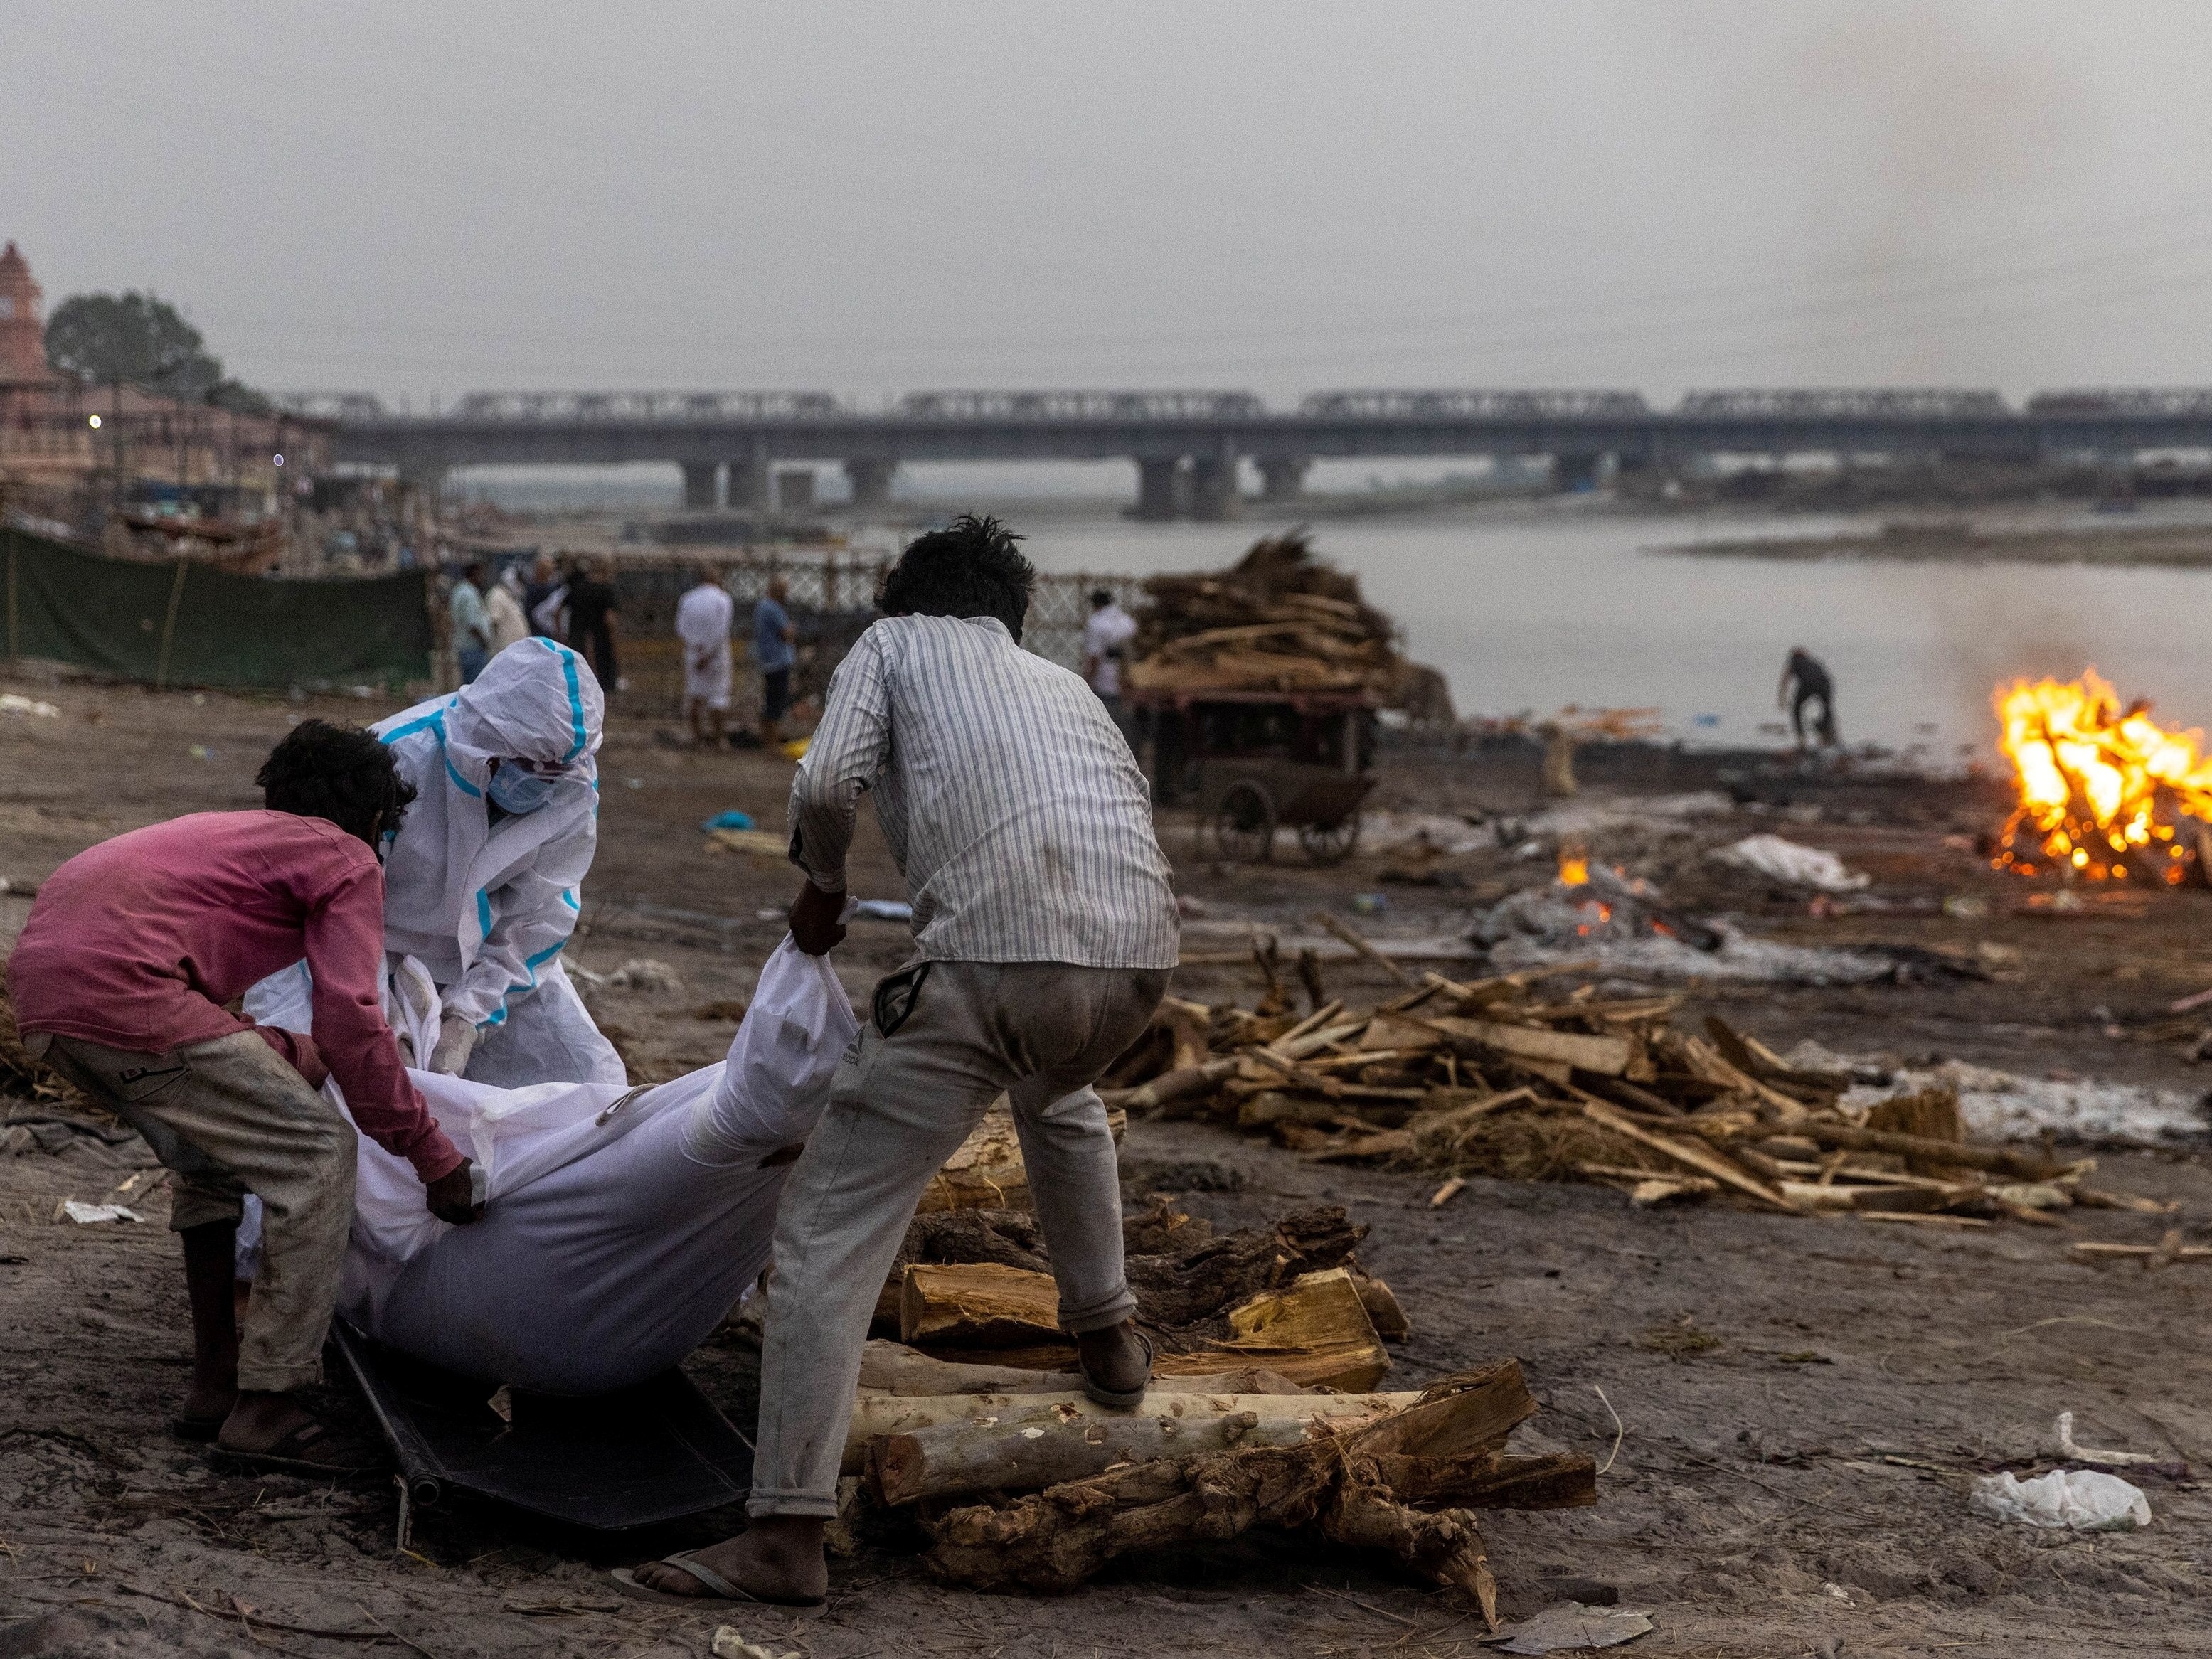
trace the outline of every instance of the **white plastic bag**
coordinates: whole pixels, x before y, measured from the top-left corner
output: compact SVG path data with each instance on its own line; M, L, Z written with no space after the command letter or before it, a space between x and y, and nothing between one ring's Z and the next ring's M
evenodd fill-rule
M2060 1469L2023 1483L2008 1472L1975 1480L1968 1504L1973 1512L1996 1520L2016 1522L2038 1528L2087 1531L2130 1530L2150 1525L2152 1514L2143 1491L2119 1477L2093 1470Z
M787 935L763 968L748 1012L732 1042L710 1102L694 1112L687 1123L683 1150L696 1162L712 1164L727 1163L807 1137L826 1102L830 1075L860 1027L829 957L807 955Z
M1849 871L1834 853L1799 845L1773 834L1753 835L1711 854L1717 860L1748 869L1781 881L1829 892L1855 891L1870 885L1871 877Z

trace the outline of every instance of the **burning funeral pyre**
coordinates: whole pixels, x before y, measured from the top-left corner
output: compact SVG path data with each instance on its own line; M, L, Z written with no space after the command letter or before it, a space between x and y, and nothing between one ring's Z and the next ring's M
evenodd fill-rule
M1995 696L2002 749L2014 766L2020 800L1998 837L1993 866L2031 877L2051 873L2088 879L2180 884L2199 863L2198 831L2212 817L2212 759L2203 755L2200 731L2169 729L2150 718L2146 700L2124 705L2113 687L2091 668L2078 681L2017 681Z

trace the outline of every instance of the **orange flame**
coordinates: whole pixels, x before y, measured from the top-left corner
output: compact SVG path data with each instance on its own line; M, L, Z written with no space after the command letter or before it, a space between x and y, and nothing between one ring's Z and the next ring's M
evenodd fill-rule
M2094 880L2125 879L2133 874L2172 884L2184 879L2186 849L2176 838L2175 817L2184 814L2212 820L2212 760L2201 753L2202 732L2166 729L2148 717L2144 702L2124 708L2113 687L2091 668L2078 681L2017 681L1994 696L2002 731L1998 746L2014 766L2020 801L2002 833L1993 866L2026 875L2070 871Z
M1586 855L1578 849L1571 851L1563 849L1559 859L1558 879L1561 885L1577 886L1587 884L1589 878L1589 862Z

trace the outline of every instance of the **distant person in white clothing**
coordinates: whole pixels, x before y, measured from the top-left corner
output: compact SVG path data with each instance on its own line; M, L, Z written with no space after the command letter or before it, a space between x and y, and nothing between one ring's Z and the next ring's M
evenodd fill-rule
M1083 675L1126 738L1128 730L1121 703L1122 669L1127 648L1139 629L1135 620L1115 602L1110 591L1100 588L1091 594L1091 613L1085 626Z
M732 599L704 567L696 573L696 582L680 598L674 627L684 653L684 697L686 715L696 743L720 746L733 678L731 630L734 610Z
M532 631L517 590L520 586L511 568L484 589L484 611L490 637L489 651L495 657L507 647L530 636Z

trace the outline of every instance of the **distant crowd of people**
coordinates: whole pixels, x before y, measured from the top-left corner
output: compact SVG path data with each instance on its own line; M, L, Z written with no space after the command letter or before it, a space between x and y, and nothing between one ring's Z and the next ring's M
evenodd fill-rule
M564 575L550 555L538 556L527 582L512 564L495 577L483 561L470 562L454 585L449 601L451 631L461 684L471 684L491 659L515 641L534 635L568 644L586 657L605 690L611 694L622 689L616 650L616 617L619 605L610 566L605 561L574 561Z
M526 582L514 564L495 575L483 560L471 562L455 582L449 600L451 631L461 684L472 684L489 661L511 644L533 635L568 645L586 658L607 695L627 688L619 675L616 644L618 599L609 562L575 560L564 575L550 555L538 555ZM720 745L732 687L734 600L710 567L697 568L677 608L674 629L684 653L684 710L696 742ZM781 574L771 576L750 617L752 654L761 681L759 738L763 747L781 746L792 702L798 631L787 608L789 583Z

